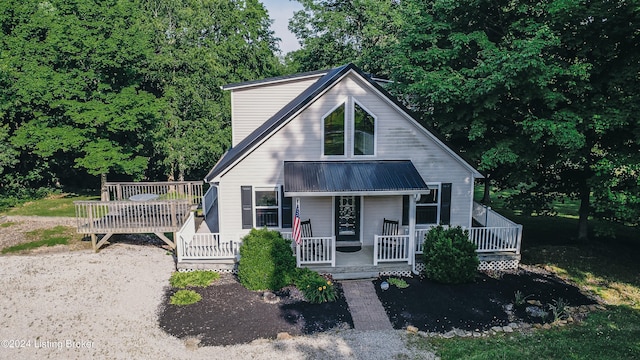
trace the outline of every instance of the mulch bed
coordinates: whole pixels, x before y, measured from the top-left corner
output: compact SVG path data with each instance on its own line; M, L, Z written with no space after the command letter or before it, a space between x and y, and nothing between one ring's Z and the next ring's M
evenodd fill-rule
M567 301L570 306L588 305L597 303L583 294L575 287L551 275L521 270L515 273L502 275L499 279L480 273L476 278L475 283L458 285L446 285L417 277L404 279L410 286L402 290L392 285L387 291L380 290L380 283L386 278L374 280L377 294L383 305L394 328L399 329L412 325L422 331L437 332L446 332L455 328L470 331L487 330L494 326L504 326L513 321L519 321L531 323L541 322L540 318L530 317L525 310L525 306L514 307L511 317L505 309L509 303L513 305L516 291L520 291L524 296L531 295L527 299L538 300L543 306L561 298Z
M204 288L191 288L202 296L202 300L194 304L185 306L169 305L170 298L178 289L167 289L159 316L159 324L167 333L182 339L193 337L200 339L200 344L204 346L215 346L247 343L260 338L274 339L281 332L287 332L292 335L312 334L338 327L353 328L353 322L340 284L335 284L339 295L337 302L318 304L312 304L302 300L301 295L295 288L286 288L276 294L282 299L274 305L262 301L262 292L249 291L236 281L229 281Z

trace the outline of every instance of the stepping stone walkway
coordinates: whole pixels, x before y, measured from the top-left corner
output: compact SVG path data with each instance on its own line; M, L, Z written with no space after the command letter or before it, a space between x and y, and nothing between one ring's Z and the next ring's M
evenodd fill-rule
M345 297L350 309L354 324L355 330L394 330L383 307L376 294L375 288L371 280L346 280L341 282Z

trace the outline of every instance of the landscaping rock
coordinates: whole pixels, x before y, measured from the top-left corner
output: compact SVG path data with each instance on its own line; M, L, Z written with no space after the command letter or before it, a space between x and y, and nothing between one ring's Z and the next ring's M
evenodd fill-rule
M406 328L407 333L417 334L419 330L417 327L410 325Z
M273 293L268 291L266 292L264 292L262 298L265 303L272 304L278 303L280 300L280 298Z
M495 326L491 328L492 331L497 332L502 332L503 330L503 328L499 326Z
M503 326L502 328L505 333L512 333L514 331L512 327L508 326Z
M442 338L448 339L452 338L456 336L455 332L453 330L448 332L447 332L442 335Z
M293 338L288 332L280 332L279 334L278 332L276 339L279 340L289 340Z

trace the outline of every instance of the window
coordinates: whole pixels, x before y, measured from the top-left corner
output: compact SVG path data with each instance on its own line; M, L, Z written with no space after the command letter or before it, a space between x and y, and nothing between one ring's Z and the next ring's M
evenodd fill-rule
M427 194L421 194L420 199L416 203L416 224L439 224L439 215L438 213L440 200L440 196L439 185L426 184L430 190Z
M256 227L279 227L279 192L277 187L271 187L267 188L256 188L255 193L255 219Z
M359 104L355 103L354 106L354 136L353 147L354 155L374 155L375 124L375 118L360 106Z
M345 140L345 104L343 103L324 118L324 155L345 155L345 148L344 144Z

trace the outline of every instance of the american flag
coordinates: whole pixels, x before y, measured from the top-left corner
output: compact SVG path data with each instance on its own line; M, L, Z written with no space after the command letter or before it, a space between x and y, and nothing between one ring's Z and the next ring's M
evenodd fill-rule
M301 222L300 217L299 206L299 202L296 202L296 208L293 225L293 238L298 246L301 242L301 228L300 224Z

